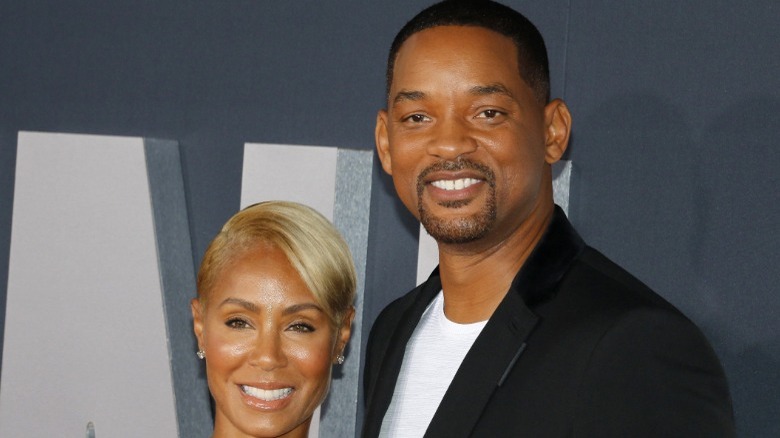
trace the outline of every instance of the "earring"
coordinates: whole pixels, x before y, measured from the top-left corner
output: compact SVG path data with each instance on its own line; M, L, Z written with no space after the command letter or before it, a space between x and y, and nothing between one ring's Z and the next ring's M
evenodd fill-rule
M201 349L199 349L196 353L197 357L202 360L203 359L205 359L205 351Z
M343 364L345 360L345 356L343 354L339 354L336 359L337 364L341 365Z

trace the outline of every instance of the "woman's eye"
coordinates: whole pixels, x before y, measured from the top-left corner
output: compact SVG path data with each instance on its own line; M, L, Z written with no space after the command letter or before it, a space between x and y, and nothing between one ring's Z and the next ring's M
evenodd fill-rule
M245 321L243 319L237 318L231 318L233 319L229 319L226 323L227 326L234 329L241 329L248 328L249 324Z
M311 332L315 331L315 328L309 324L303 323L295 323L295 324L290 325L289 330L296 332Z

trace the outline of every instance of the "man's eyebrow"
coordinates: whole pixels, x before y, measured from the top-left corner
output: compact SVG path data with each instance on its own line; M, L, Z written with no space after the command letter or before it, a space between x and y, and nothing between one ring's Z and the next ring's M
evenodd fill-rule
M421 91L405 91L403 90L398 92L395 96L393 100L393 105L403 101L417 101L421 100L425 97L425 93Z
M514 97L508 88L498 82L493 84L483 85L478 85L473 87L469 90L471 94L476 95L481 95L502 94L512 98Z

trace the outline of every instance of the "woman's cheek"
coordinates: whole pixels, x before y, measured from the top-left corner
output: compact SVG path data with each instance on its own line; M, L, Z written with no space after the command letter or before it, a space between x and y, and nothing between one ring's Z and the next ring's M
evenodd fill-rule
M235 333L224 330L217 329L212 332L210 337L207 338L207 357L209 357L209 350L215 351L210 355L215 359L220 359L220 361L232 361L244 357L250 351L252 343L250 337L239 333Z

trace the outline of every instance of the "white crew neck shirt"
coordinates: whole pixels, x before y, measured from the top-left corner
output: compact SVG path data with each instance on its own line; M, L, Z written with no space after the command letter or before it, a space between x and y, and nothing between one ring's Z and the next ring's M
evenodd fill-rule
M447 319L444 313L444 305L443 292L439 293L425 311L406 347L402 365L394 391L392 400L384 417L379 438L416 438L424 435L444 395L468 351L488 321L483 321L467 324L458 324Z

